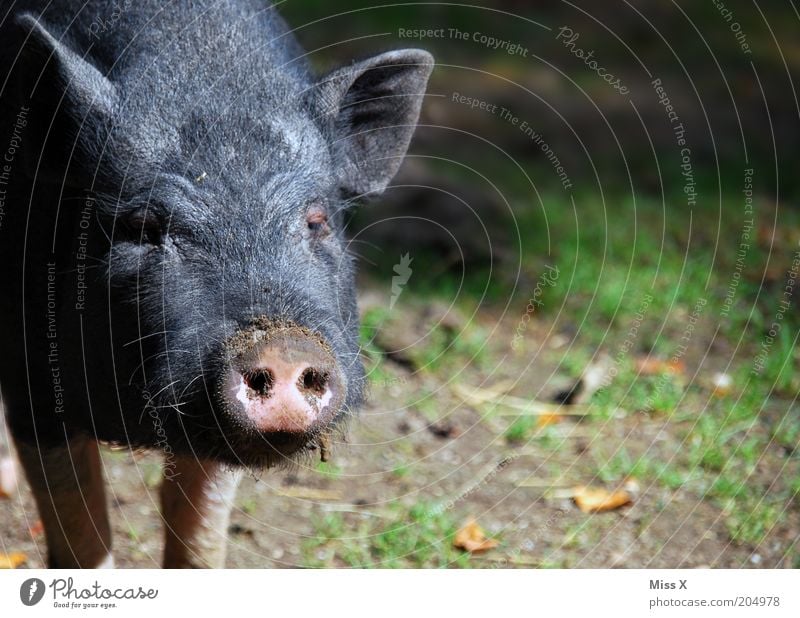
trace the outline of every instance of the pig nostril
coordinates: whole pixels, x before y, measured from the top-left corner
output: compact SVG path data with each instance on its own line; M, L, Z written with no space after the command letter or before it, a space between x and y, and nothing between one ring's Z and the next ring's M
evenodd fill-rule
M308 368L301 374L300 381L301 390L310 392L316 395L322 395L326 391L328 380L328 374L324 373L312 368Z
M248 387L261 395L267 395L272 387L274 382L274 377L270 371L265 369L260 369L243 373L243 380Z

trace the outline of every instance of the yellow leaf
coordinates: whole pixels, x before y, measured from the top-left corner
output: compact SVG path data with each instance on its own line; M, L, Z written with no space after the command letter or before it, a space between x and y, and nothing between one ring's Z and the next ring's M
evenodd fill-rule
M497 546L498 542L492 539L487 539L484 532L472 517L458 530L454 540L454 546L459 549L472 553L479 553L487 551Z
M669 374L678 375L685 373L685 364L680 359L673 359L666 361L651 357L637 359L636 364L636 369L639 374L646 376L660 375L665 373Z
M574 489L573 499L577 506L585 513L595 513L604 512L616 509L631 503L632 499L630 495L627 491L621 489L611 492L601 488L579 486Z
M27 561L27 555L21 552L15 552L10 554L0 553L0 569L14 569L23 564Z
M562 416L554 412L546 412L539 415L537 419L537 426L540 428L559 423L562 419Z

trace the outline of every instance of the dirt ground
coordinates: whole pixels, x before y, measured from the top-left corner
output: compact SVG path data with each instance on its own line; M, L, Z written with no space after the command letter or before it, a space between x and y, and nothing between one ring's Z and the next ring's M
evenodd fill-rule
M496 548L458 563L475 567L791 567L796 555L789 551L800 534L800 514L795 503L788 505L758 545L733 542L725 526L725 510L703 497L708 479L699 471L676 488L647 478L627 479L633 504L606 513L586 514L577 508L569 495L576 484L612 488L627 480L599 473L622 447L634 458L645 455L652 461L680 461L686 448L686 427L690 422L629 411L609 419L577 421L566 418L534 432L530 439L512 443L506 435L510 419L464 402L454 385L484 386L505 384L509 394L547 402L571 380L553 372L570 339L562 333L549 332L550 325L532 320L525 331L525 348L515 352L508 346L520 316L498 310L485 310L476 318L486 335L482 364L469 362L436 371L412 371L404 362L384 361L380 380L373 380L368 403L349 429L347 442L333 444L333 463L323 467L310 459L287 471L276 470L248 476L240 486L230 528L227 567L278 568L351 565L345 550L368 547L383 524L425 526L407 519L407 508L424 503L457 525L472 516L499 543ZM122 567L158 567L162 543L158 501L160 456L106 450L103 457L112 513L115 563ZM42 567L46 552L30 492L23 482L17 495L0 500L0 552L25 552L28 567ZM797 470L787 468L786 454L776 447L761 454L757 473L779 483L781 476ZM321 522L334 517L342 526L337 539L320 539ZM424 394L434 405L419 403ZM431 543L421 534L419 543Z

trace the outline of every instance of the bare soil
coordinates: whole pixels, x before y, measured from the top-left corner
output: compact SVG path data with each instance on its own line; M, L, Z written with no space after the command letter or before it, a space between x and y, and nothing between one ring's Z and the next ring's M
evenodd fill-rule
M524 348L514 353L509 345L520 317L486 309L477 319L488 334L482 363L467 363L444 370L416 372L389 360L382 367L389 377L373 384L367 406L349 428L347 443L333 443L333 463L322 473L316 461L306 460L290 470L276 470L248 476L240 487L229 531L228 567L304 567L318 558L305 550L326 514L341 513L348 544L370 543L357 535L366 520L394 521L401 507L421 503L437 505L458 523L474 516L483 528L500 541L498 548L470 558L469 564L476 567L792 567L791 547L800 534L800 515L795 503L783 509L777 523L758 546L733 543L725 525L726 512L704 497L707 480L701 472L673 490L652 479L636 479L633 505L605 513L584 514L568 496L574 485L614 486L618 482L600 479L597 470L623 447L635 458L644 454L653 461L680 461L686 448L686 423L632 411L611 420L578 421L565 419L542 430L547 436L511 444L503 434L512 420L467 406L453 391L452 385L488 386L505 382L515 396L547 401L571 379L553 372L570 338L533 319L526 327ZM158 567L163 537L158 505L159 455L105 451L103 456L113 523L115 563L122 567ZM27 553L27 567L42 567L46 558L43 536L35 531L37 516L28 487L23 481L17 494L0 501L0 551ZM757 474L777 482L788 472L786 454L777 446L760 457ZM425 392L436 402L433 408L415 403ZM334 556L331 566L346 566L346 561ZM689 376L699 367L687 367ZM703 361L713 367L714 358Z

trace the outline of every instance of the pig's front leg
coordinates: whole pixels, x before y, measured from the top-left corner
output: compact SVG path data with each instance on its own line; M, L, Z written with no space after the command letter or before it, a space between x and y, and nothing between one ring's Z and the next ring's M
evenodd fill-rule
M218 463L186 457L176 457L165 470L165 477L162 487L162 513L165 525L164 568L223 568L225 562L227 535L230 513L238 484L242 474Z
M111 552L111 537L98 446L95 440L83 437L71 438L63 447L34 446L21 442L17 443L17 453L34 496L45 532L48 550L48 567L53 568L93 568L114 567Z

